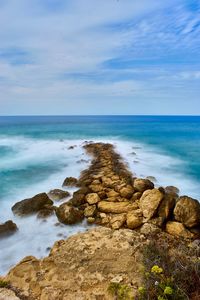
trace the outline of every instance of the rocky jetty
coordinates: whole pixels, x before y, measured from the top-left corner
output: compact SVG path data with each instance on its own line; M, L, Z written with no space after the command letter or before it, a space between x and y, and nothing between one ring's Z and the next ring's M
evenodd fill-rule
M154 262L158 263L163 255L163 265L170 262L178 274L173 275L178 281L182 274L183 270L191 273L194 288L186 285L188 295L195 295L190 298L178 298L182 299L199 299L200 295L200 272L196 275L196 266L193 271L193 265L198 263L200 271L199 258L200 246L198 242L200 237L200 205L198 201L187 196L179 196L179 190L173 186L164 187L155 186L150 177L146 178L137 178L133 176L112 144L98 143L85 143L84 149L92 158L92 162L89 168L83 171L79 179L67 177L62 186L74 186L78 188L69 200L63 203L58 207L53 206L53 200L60 200L70 195L66 192L61 190L51 190L48 195L44 193L22 201L14 205L12 209L14 213L21 215L37 212L42 216L54 211L59 221L64 224L74 224L80 222L85 218L89 224L101 225L83 233L78 234L67 239L56 242L50 252L49 257L39 260L31 256L25 258L3 278L1 282L8 282L8 286L0 289L0 299L4 299L1 295L9 291L14 292L19 299L32 300L90 300L118 299L118 294L116 287L122 289L119 293L128 293L130 298L119 298L120 299L146 299L138 297L138 288L145 283L144 269L149 272L146 260L151 268ZM114 287L114 297L109 290L109 286ZM153 248L152 241L157 243L157 248ZM194 248L194 253L190 251ZM155 255L154 260L151 255ZM11 300L8 296L6 299Z

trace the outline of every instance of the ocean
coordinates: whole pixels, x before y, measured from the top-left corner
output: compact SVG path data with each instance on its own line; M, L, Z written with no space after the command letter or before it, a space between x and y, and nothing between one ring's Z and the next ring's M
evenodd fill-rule
M95 141L110 142L114 144L117 150L122 156L130 170L138 177L154 176L156 180L156 186L174 185L178 187L181 195L188 195L200 200L200 157L199 153L200 145L200 116L194 116L58 116L18 116L16 117L0 117L0 223L11 219L17 224L19 229L17 233L9 237L0 240L0 275L4 274L24 256L33 255L39 258L46 256L50 248L55 241L66 237L74 233L85 230L90 226L84 223L73 226L55 226L57 220L55 216L50 217L46 221L37 219L36 215L22 218L12 215L11 206L18 201L55 188L61 188L63 180L68 176L78 177L81 171L89 166L91 158L86 155L82 147L84 141ZM72 194L75 189L68 189ZM75 145L73 149L68 148Z

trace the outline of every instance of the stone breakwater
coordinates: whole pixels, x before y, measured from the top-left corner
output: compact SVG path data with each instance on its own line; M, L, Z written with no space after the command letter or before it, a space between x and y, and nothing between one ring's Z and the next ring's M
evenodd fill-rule
M162 241L169 242L169 248L176 249L182 242L184 246L189 241L199 239L200 227L200 205L198 201L187 196L179 196L177 188L172 186L164 187L155 187L153 182L148 179L134 177L129 171L119 154L116 153L112 144L98 143L85 143L84 148L93 159L89 168L82 173L79 179L71 177L66 178L63 183L63 187L74 186L78 188L68 201L69 193L58 189L36 195L32 198L23 200L17 203L12 207L13 213L22 216L33 214L37 214L38 218L46 218L55 213L59 221L64 224L74 224L80 222L85 218L89 224L96 224L101 226L84 233L56 242L48 257L39 260L34 257L26 257L1 280L9 282L8 288L0 288L0 299L14 300L19 299L41 300L84 299L113 299L107 292L108 282L122 282L130 285L134 296L143 279L140 269L142 262L142 249L153 237ZM2 223L1 232L6 234L3 228L11 233L16 231L16 226L6 226ZM61 199L67 200L59 206L53 204Z

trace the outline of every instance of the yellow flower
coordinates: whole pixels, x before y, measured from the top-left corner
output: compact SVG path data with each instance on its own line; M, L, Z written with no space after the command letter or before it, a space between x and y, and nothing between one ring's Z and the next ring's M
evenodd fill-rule
M170 295L173 294L173 290L170 286L166 286L164 290L164 294L166 295Z
M145 292L145 288L141 286L141 287L138 288L139 293L142 294Z
M163 273L163 269L160 267L156 265L155 265L151 268L151 272L156 274L160 274Z

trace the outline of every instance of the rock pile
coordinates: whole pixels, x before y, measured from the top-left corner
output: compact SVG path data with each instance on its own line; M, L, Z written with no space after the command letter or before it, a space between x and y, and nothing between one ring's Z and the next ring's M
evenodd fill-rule
M82 215L84 215L89 223L94 223L116 229L122 228L139 229L146 224L153 225L171 234L186 238L195 238L199 236L200 216L200 205L198 201L186 196L179 197L177 188L172 186L156 188L154 187L154 183L148 179L134 178L127 168L120 157L114 150L113 145L102 143L91 143L84 146L86 151L94 157L91 166L81 174L80 178L76 183L79 189L67 203L61 205L56 211L58 217L60 221L66 224L72 223L71 218L74 222L82 220ZM66 210L72 214L76 214L74 218L68 213L64 213Z

